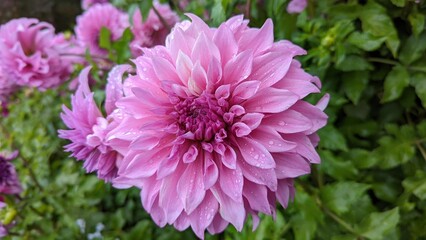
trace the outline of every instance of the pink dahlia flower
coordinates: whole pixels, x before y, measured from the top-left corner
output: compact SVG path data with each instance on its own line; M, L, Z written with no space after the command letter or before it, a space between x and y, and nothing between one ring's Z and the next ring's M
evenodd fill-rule
M71 71L71 63L65 59L60 55L65 45L61 44L57 44L53 26L45 22L40 22L36 19L21 18L12 20L0 27L0 65L11 80L15 82L19 85L24 86L36 87L42 90L57 86L67 79Z
M180 20L178 16L175 12L170 9L169 5L165 4L161 4L157 2L154 2L154 6L158 13L158 15L152 8L149 12L149 15L144 23L141 13L139 9L136 10L133 16L133 24L132 31L134 35L134 39L131 44L132 51L134 56L139 56L143 52L139 49L142 47L152 47L158 45L164 45L166 37L170 32L171 28ZM158 16L159 14L162 19Z
M203 238L206 229L211 233L222 232L230 222L240 232L246 219L251 214L256 229L259 219L258 214L275 215L277 201L285 208L294 195L293 178L309 173L311 163L319 163L320 159L315 149L318 139L316 131L326 124L327 118L323 111L328 99L328 95L316 106L302 100L309 94L319 92L320 80L304 71L294 56L305 54L304 50L288 41L274 42L273 23L269 18L260 29L247 27L248 21L241 16L233 17L217 28L211 28L195 15L187 14L193 22L186 21L177 25L168 37L165 45L143 50L144 54L135 60L136 74L127 78L123 84L124 97L118 100L115 104L123 114L116 128L110 131L107 138L113 141L125 140L132 142L127 147L119 166L117 178L112 181L115 187L138 186L141 190L142 205L160 227L171 224L180 231L191 226L198 238Z
M86 68L80 73L79 80L79 86L71 101L72 106L72 110L64 106L61 118L70 130L59 130L59 137L70 140L72 142L65 146L66 151L72 152L71 156L84 161L84 168L89 172L97 171L98 177L107 181L111 181L116 175L117 171L116 162L121 156L118 152L112 149L106 139L106 135L115 124L114 118L120 118L120 112L115 110L114 102L121 97L121 83L116 80L121 80L121 76L125 71L129 69L129 65L123 65L113 69L109 75L108 79L107 92L105 106L107 117L104 117L94 101L93 94L89 89L88 80L88 74L91 68Z
M11 78L5 74L3 69L0 67L0 103L7 102L9 96L18 89L18 85L14 82L12 78Z
M103 55L107 54L107 50L103 49L99 46L99 40L101 29L104 27L108 29L111 33L111 40L114 41L118 39L122 36L124 30L129 26L128 22L128 18L127 14L121 11L114 6L108 3L103 4L96 4L91 7L85 12L81 15L77 17L77 25L75 29L77 40L85 47L89 49L92 54L96 54Z
M81 3L82 9L86 10L93 5L99 3L107 3L110 1L108 0L82 0Z
M19 194L22 190L15 168L10 162L11 160L15 159L18 155L18 151L16 151L9 155L6 155L2 153L0 153L0 194Z
M303 11L307 6L308 2L308 0L291 0L287 7L287 12L291 14L295 13L299 13Z

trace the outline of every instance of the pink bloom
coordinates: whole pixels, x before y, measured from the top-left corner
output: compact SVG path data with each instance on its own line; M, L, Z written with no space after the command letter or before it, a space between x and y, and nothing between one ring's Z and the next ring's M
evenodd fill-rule
M127 65L123 65L112 70L108 78L107 93L105 107L108 116L104 118L101 112L94 101L93 94L89 89L88 80L88 73L90 68L84 69L80 74L79 79L80 83L76 92L72 97L72 111L64 106L61 118L70 130L59 130L59 137L70 140L72 142L65 146L66 151L72 152L71 156L84 161L84 168L89 172L97 171L98 177L107 181L111 181L116 175L117 171L116 164L117 158L122 157L117 152L111 148L105 138L106 135L114 125L114 118L120 116L118 111L113 112L115 108L114 104L117 99L121 97L121 82L117 83L117 76L121 76L129 67Z
M18 151L16 151L9 155L6 155L2 153L0 153L0 194L19 194L22 190L17 174L15 168L9 161L10 161L14 159L18 156Z
M108 0L82 0L81 3L83 9L86 10L93 5L99 3L107 3L110 1Z
M81 15L77 17L77 25L75 29L77 40L85 47L89 49L92 54L107 55L107 50L103 49L99 46L99 41L101 29L104 27L108 29L111 33L111 40L114 41L120 38L123 32L128 25L128 18L127 14L121 11L109 3L103 4L96 4L94 5Z
M7 102L9 96L18 89L18 85L14 82L12 78L8 77L4 72L4 71L0 66L0 102Z
M307 6L308 2L308 0L291 0L287 7L287 12L291 14L295 13L299 13L303 11Z
M165 4L159 4L158 2L154 2L154 6L167 25L166 27L164 23L155 12L152 8L145 22L143 21L141 13L139 9L136 10L133 16L133 24L132 31L135 37L131 45L132 51L134 56L139 56L143 52L139 49L142 47L152 47L158 45L164 45L166 37L169 33L171 28L179 21L179 17L175 12L170 9L169 5Z
M40 22L36 19L21 18L10 21L0 27L0 64L4 71L12 81L19 85L24 86L36 87L42 90L57 86L67 79L71 71L71 67L70 63L62 58L60 54L64 45L55 43L55 35L53 26L45 22Z
M260 29L247 27L248 21L241 16L233 17L217 28L211 28L195 15L187 14L193 22L185 21L177 25L168 37L165 45L143 50L145 54L135 59L136 74L127 78L123 84L124 97L118 100L115 105L124 113L117 126L106 135L114 149L120 147L123 158L119 164L118 177L112 181L115 186L121 188L135 186L141 188L142 205L160 227L171 224L180 231L190 226L199 238L203 238L206 229L211 233L222 232L230 222L240 232L246 219L251 214L256 229L259 220L258 214L275 215L276 200L285 208L294 195L293 178L309 173L311 163L319 163L320 159L315 149L318 139L316 131L326 124L327 118L323 111L328 99L328 94L317 107L301 99L312 93L318 93L321 86L319 79L305 72L294 56L306 53L303 49L285 40L274 43L273 24L269 18ZM115 145L119 140L132 141L127 147L122 143Z

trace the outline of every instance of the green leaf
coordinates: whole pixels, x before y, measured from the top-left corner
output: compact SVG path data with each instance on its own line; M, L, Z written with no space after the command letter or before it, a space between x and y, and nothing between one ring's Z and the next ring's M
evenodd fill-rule
M426 73L416 73L412 75L410 79L410 85L414 87L417 95L420 99L422 102L423 107L425 107L426 109Z
M396 6L400 7L404 7L406 3L406 0L391 0L392 3Z
M397 65L390 71L386 77L384 84L384 93L383 97L381 101L382 103L389 102L396 99L400 97L403 91L409 84L409 80L410 80L408 72L405 68L399 65Z
M369 0L367 4L364 7L362 12L360 16L362 23L363 31L371 34L376 37L386 37L386 44L391 51L394 57L396 57L398 49L400 43L397 32L393 23L392 19L388 16L384 7L372 0Z
M320 145L323 147L327 149L334 150L340 150L347 151L347 145L345 137L333 126L331 125L327 125L318 132L319 135L321 139Z
M225 10L221 0L215 0L213 8L212 7L211 18L213 19L213 23L215 26L219 26L218 25L226 20Z
M402 184L407 192L412 193L419 198L419 199L424 200L426 199L426 173L425 173L421 171L417 171L415 176L411 177L408 178L403 181Z
M327 174L338 180L353 179L355 179L358 174L358 170L357 170L352 162L334 155L331 151L320 151L319 153L322 160L322 164L320 166L321 169Z
M414 36L414 35L409 37L404 45L401 50L399 58L404 65L408 65L417 60L425 54L426 46L426 33L424 33L418 37Z
M356 182L344 181L328 185L327 185L321 189L320 195L322 200L327 207L334 212L340 215L345 213L351 210L351 205L358 201L361 196L370 188L370 185Z
M369 72L365 71L357 71L353 72L343 73L343 85L345 92L345 93L348 97L354 104L358 104L360 98L363 92L367 86L368 85L369 77Z
M361 234L361 235L370 239L384 239L387 233L393 230L392 229L396 227L398 223L400 218L399 211L398 207L391 210L383 212L378 213L376 212L372 213L361 222L359 226L356 227L356 231Z
M294 207L296 208L297 214L293 215L290 221L293 229L296 240L307 240L314 239L316 230L317 230L318 224L322 222L324 216L322 212L316 203L313 197L302 191L298 191L297 197L295 198Z
M376 50L386 41L386 37L376 37L371 34L368 32L354 32L349 36L348 40L349 42L357 47L366 51L372 51Z
M373 156L379 158L379 164L378 162L379 167L383 169L387 169L392 168L404 163L408 162L415 154L415 149L413 145L408 141L402 141L399 139L395 139L389 136L383 136L379 141L380 147L374 150Z
M379 161L379 158L378 158L372 154L371 153L371 152L364 149L354 148L349 151L343 155L344 159L354 164L357 168L362 169L366 169L374 167Z
M102 48L109 50L111 49L111 33L109 29L105 27L102 27L100 31L99 42L99 46Z
M339 70L347 72L350 71L358 71L369 70L373 69L373 66L363 57L356 55L349 55L340 62L336 63L335 67Z
M418 36L424 30L425 26L425 15L415 12L416 13L411 13L408 17L408 19L411 25L414 36Z

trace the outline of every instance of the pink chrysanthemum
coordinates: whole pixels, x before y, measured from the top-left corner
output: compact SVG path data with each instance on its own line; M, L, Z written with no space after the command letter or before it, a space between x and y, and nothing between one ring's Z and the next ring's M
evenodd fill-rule
M308 2L308 0L291 0L287 7L287 12L291 14L295 13L299 13L303 11L307 6Z
M166 45L143 50L144 54L135 60L136 74L127 78L123 84L125 96L116 102L116 106L124 113L118 126L107 134L106 139L131 141L119 166L118 175L113 184L117 187L140 186L143 206L160 227L171 224L181 231L191 226L198 237L203 238L206 229L211 233L222 232L230 222L240 231L248 215L252 215L255 229L259 221L258 214L275 215L277 199L285 208L294 194L293 178L310 172L310 163L319 163L320 159L315 149L318 139L315 132L326 124L327 118L323 111L328 99L328 95L316 106L301 100L309 94L319 92L320 80L304 71L294 56L305 54L304 50L288 41L274 42L272 21L268 19L260 29L248 27L242 16L237 16L220 25L217 29L209 27L198 17L188 13L193 22L185 21L176 26L166 40Z
M98 177L106 181L110 181L116 176L117 170L116 163L117 159L121 157L119 153L111 148L105 138L106 135L115 124L114 118L121 116L118 110L114 112L115 106L115 101L121 97L121 75L130 68L126 64L113 69L109 75L107 88L105 108L108 117L104 117L94 101L93 94L89 89L88 80L88 73L90 68L83 69L79 77L79 86L76 92L72 97L72 111L64 106L61 118L70 130L59 130L59 137L70 140L72 142L65 146L66 151L72 152L71 156L84 161L84 168L89 172L97 171Z
M0 153L0 194L19 194L22 190L22 188L17 175L15 168L10 162L11 160L15 159L18 155L18 151L15 151L9 155L6 155L2 153Z
M0 65L8 76L19 85L24 86L36 87L42 90L57 86L67 79L71 71L71 63L61 57L61 52L64 47L64 44L57 44L53 26L45 22L40 22L36 19L21 18L12 20L0 27Z
M81 3L82 8L85 10L86 10L93 5L99 3L107 3L110 1L108 0L82 0Z
M104 27L108 29L111 33L111 40L114 41L118 39L122 36L123 31L129 26L128 22L128 18L127 14L121 11L114 6L108 3L103 4L96 4L91 7L85 12L81 15L77 17L77 25L75 29L77 39L83 46L88 48L92 54L96 54L103 55L107 54L107 51L99 46L99 40L101 29Z
M158 13L162 19L158 16L156 12L152 9L149 11L149 15L144 23L143 21L141 13L139 9L136 10L133 16L133 24L132 31L134 35L134 39L131 44L131 48L134 56L139 56L143 52L139 49L142 47L152 47L158 45L164 45L166 37L169 33L171 28L179 21L179 17L175 12L170 9L169 5L165 4L161 4L157 2L154 2L154 6Z

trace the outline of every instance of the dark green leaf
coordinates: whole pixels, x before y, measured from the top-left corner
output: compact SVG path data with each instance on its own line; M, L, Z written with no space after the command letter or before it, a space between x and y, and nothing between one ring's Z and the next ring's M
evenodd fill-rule
M99 46L102 48L109 50L111 49L111 33L109 29L105 27L102 27L100 31L99 42Z
M382 100L383 103L391 101L396 99L400 97L403 91L409 84L409 79L410 81L409 75L407 71L404 67L397 65L399 66L396 66L390 71L386 77L384 84L384 94Z
M408 17L408 19L411 25L414 36L418 36L424 30L425 26L425 15L424 15L420 13L411 13Z
M410 36L402 48L401 51L399 58L403 64L408 65L417 60L423 55L425 54L426 46L426 33L423 33L423 34L417 37L413 35L414 36Z
M361 234L361 235L370 239L384 239L387 233L393 230L392 229L396 227L399 221L400 217L398 208L393 209L388 211L377 213L378 212L372 213L362 221L360 225L356 227L357 232Z
M386 41L386 37L376 37L371 34L368 32L354 32L349 36L348 41L352 44L366 51L373 51L377 49Z
M356 71L371 70L373 67L366 59L360 56L356 55L348 55L342 62L336 63L336 69L347 72L350 71Z
M319 133L321 140L321 146L327 149L334 150L341 150L346 151L347 149L347 145L345 137L334 127L331 125L327 125L327 126L320 130Z
M415 91L418 97L421 99L424 108L425 107L426 109L426 73L416 73L412 75L410 79L410 85L412 85L415 89Z
M346 94L351 101L355 104L357 104L365 88L367 87L369 79L369 72L365 71L354 71L356 72L351 72L343 74L343 84L345 91Z
M415 176L411 177L408 178L403 181L402 184L407 192L412 193L416 196L422 200L426 200L426 173L422 172L423 171L418 171Z
M364 193L364 192L370 188L370 185L354 182L347 182L344 181L333 184L327 185L320 190L321 198L325 205L334 212L338 214L342 214L347 212L351 210L351 205L355 203Z
M399 7L404 7L406 3L406 0L391 0L391 2L395 5Z

